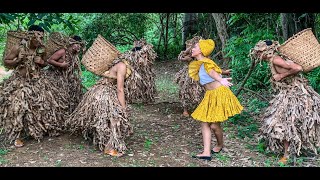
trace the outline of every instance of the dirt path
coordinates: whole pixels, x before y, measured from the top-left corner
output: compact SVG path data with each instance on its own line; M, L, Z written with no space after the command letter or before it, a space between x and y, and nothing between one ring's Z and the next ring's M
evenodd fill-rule
M225 146L222 152L213 156L213 160L209 162L201 160L193 159L192 155L198 153L202 150L202 139L199 123L189 118L181 117L181 107L177 99L174 84L170 85L173 75L180 66L178 63L158 63L157 72L161 72L157 79L158 85L161 90L157 99L157 103L150 105L135 104L131 105L133 110L131 119L134 129L134 134L127 139L128 153L124 156L119 158L111 157L102 153L94 146L80 137L65 134L58 137L52 138L47 137L43 141L39 143L33 140L27 140L24 147L17 149L8 145L4 145L0 146L0 166L48 166L53 167L68 166L86 166L141 167L180 167L213 166L225 167L232 166L268 166L279 166L277 155L268 154L264 152L259 151L259 144L255 137L251 138L247 137L243 139L237 136L237 127L229 122L224 124L224 130ZM320 156L310 156L308 157L301 157L293 159L288 166L320 166ZM161 84L169 84L167 87L161 87ZM214 137L212 142L215 143Z

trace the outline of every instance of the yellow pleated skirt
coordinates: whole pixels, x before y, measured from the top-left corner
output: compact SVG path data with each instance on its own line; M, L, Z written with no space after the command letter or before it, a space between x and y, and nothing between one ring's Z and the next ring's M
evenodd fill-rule
M224 86L221 86L217 88L212 90L207 90L203 99L201 102L195 110L191 115L195 120L198 120L204 122L208 122L212 123L223 122L227 120L228 118L233 116L237 114L240 114L243 109L243 108L236 96L233 93L229 88Z

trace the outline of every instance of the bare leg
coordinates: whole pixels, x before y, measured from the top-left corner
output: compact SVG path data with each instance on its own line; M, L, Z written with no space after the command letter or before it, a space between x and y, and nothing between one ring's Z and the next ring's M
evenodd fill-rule
M201 122L201 127L203 139L204 149L203 153L196 155L199 156L210 156L211 154L210 150L211 140L211 130L209 124L205 122Z
M289 155L288 148L289 146L289 142L286 140L283 141L284 145L284 153L283 157L278 161L281 162L285 164L287 162Z
M220 123L212 123L210 126L210 127L213 131L217 141L217 144L213 149L214 152L220 152L223 147L223 131L220 125Z

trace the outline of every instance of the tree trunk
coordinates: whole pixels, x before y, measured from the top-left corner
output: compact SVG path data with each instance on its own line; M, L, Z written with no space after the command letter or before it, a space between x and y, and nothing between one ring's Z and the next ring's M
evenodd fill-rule
M282 35L284 40L286 40L295 34L299 32L304 29L308 28L312 28L312 29L315 34L315 14L313 13L281 13L280 15L281 19L282 29Z
M227 30L226 18L224 14L222 13L212 13L212 15L216 24L217 31L220 39L221 41L221 45L222 55L224 59L223 63L223 67L226 68L228 67L228 64L230 60L230 58L225 58L224 50L226 46L227 42L227 41L229 38L229 36Z
M185 49L185 42L187 39L189 37L194 34L195 34L195 28L193 27L195 23L196 19L196 13L185 13L184 15L184 19L182 31L182 39L183 49Z
M160 34L159 41L157 47L157 51L159 52L160 51L160 47L162 40L164 30L164 26L163 19L164 19L161 13L159 15L160 24L161 24ZM160 54L159 55L160 57Z
M170 17L170 13L166 13L166 26L165 31L164 46L164 58L167 59L167 55L168 43L169 37L168 39L169 24Z

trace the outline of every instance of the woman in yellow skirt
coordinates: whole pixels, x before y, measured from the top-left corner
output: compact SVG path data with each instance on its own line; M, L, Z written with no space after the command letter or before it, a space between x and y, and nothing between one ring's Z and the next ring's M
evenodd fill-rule
M190 63L189 66L189 76L193 79L200 82L200 84L204 86L206 91L203 99L196 109L191 115L195 120L201 121L201 128L203 139L204 149L202 153L197 155L193 156L193 158L203 159L207 160L211 160L211 153L218 153L222 150L223 146L223 132L220 123L226 121L230 117L240 113L243 109L243 108L237 98L228 87L234 85L228 81L232 78L222 78L222 71L216 63L210 59L205 57L210 55L214 49L215 45L214 41L211 39L201 39L198 44L197 42L192 50L192 57L195 57L197 60ZM211 150L211 128L213 131L217 141L217 145Z

